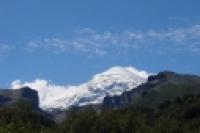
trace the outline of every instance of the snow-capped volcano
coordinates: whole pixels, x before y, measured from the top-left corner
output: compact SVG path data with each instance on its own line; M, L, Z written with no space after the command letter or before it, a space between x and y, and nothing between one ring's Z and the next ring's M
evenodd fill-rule
M114 67L112 68L111 68L106 71L96 75L89 81L78 86L61 86L53 85L45 80L36 80L33 82L29 82L21 83L19 80L15 81L11 84L11 88L16 89L24 86L28 86L38 91L40 104L40 107L45 110L58 108L61 109L66 109L70 107L71 106L81 106L90 104L101 103L106 95L119 95L125 91L127 91L133 89L139 85L147 81L148 75L149 74L144 71L140 71L136 69L133 67Z

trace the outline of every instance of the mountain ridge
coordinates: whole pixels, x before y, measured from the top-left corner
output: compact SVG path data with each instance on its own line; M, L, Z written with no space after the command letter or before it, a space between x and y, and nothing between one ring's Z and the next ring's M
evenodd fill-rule
M101 73L97 74L90 80L89 81L78 86L58 86L49 84L45 81L41 80L36 81L36 83L22 83L18 81L13 83L12 86L13 90L24 86L28 86L38 91L39 96L40 100L40 107L44 110L48 110L55 109L59 108L64 110L72 106L82 106L90 104L95 104L102 103L103 100L105 96L108 96L119 95L128 90L133 89L142 83L146 82L147 78L149 74L147 72L138 70L136 68L132 67L113 67Z
M142 71L129 67L114 67L94 76L91 80L79 86L70 86L66 88L60 86L56 86L48 85L54 89L45 88L47 85L40 83L44 86L42 89L37 87L30 83L24 84L20 84L17 86L24 85L28 85L32 86L37 90L39 95L40 101L43 100L40 96L41 95L40 91L48 92L47 95L44 95L45 100L50 100L45 103L46 105L41 107L44 111L53 112L58 112L54 110L59 110L63 111L72 107L80 107L90 105L99 106L100 104L104 107L118 108L132 103L141 105L156 106L160 103L166 100L170 100L180 96L182 96L193 93L200 93L200 89L197 88L200 86L200 80L199 76L188 74L181 74L169 71L160 72L156 75L150 75ZM59 97L56 99L54 98L55 94Z
M103 106L107 107L116 108L117 108L129 105L127 104L132 104L142 106L153 107L157 106L161 103L167 101L173 100L177 98L178 97L182 97L186 95L195 94L200 94L200 77L196 75L185 74L181 74L169 71L162 71L164 72L160 72L156 75L150 75L146 83L142 84L136 88L132 90L125 92L121 95L120 96L106 97L104 99Z

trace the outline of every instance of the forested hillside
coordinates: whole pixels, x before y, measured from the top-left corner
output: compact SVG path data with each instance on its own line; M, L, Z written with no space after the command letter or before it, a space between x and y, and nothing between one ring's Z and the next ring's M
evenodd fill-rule
M154 109L142 107L134 106L128 106L117 110L109 109L105 109L101 111L97 111L92 108L88 107L77 111L72 111L66 116L65 120L61 123L55 123L46 117L31 110L31 108L29 105L22 102L19 102L15 108L0 108L0 132L3 133L41 133L81 133L143 133L198 133L200 130L200 95L195 96L191 95L188 95L181 98L177 98L172 102L168 101L164 102Z

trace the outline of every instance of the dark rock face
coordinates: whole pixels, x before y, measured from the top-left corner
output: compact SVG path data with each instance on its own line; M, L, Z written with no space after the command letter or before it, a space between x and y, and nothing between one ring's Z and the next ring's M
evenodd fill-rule
M26 87L22 87L24 88L13 90L15 89L0 89L0 107L5 107L14 105L17 101L22 100L31 104L32 108L35 110L39 110L39 99L37 91L30 89L32 88Z
M165 71L163 72L158 73L160 74L150 76L148 79L147 83L145 83L130 91L124 92L122 95L118 96L109 97L105 97L103 103L102 102L103 107L116 108L118 108L132 104L139 105L139 106L143 105L151 107L156 106L162 102L164 101L171 100L175 99L175 98L190 94L200 94L200 77L193 75L187 75L174 73L174 72Z

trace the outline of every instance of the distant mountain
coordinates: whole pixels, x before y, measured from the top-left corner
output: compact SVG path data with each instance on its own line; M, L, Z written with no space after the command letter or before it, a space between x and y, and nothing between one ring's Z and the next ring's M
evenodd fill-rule
M151 107L155 107L164 102L174 100L180 97L182 97L186 95L195 95L200 94L200 78L199 76L184 74L178 74L173 72L165 71L166 72L161 72L157 75L154 75L149 77L147 82L141 85L136 88L129 91L125 92L121 95L117 96L109 96L104 98L103 105L104 107L108 107L117 108L129 105L130 104L144 106Z
M43 85L42 89L32 85L33 84L24 84L32 88L38 92L39 98L39 105L42 110L50 112L54 112L55 114L59 114L65 110L74 107L82 107L88 105L92 105L100 107L106 107L117 108L125 106L131 104L152 107L158 106L161 103L169 100L173 100L179 97L192 94L200 94L200 77L198 76L186 74L180 74L173 72L166 71L158 73L157 75L150 75L143 71L139 71L132 67L114 67L106 71L96 75L89 81L85 83L78 86L67 86L69 87L56 86L50 85L52 86ZM6 90L7 94L5 98L5 93L0 99L2 105L12 103L17 97L11 95L10 99L10 91L11 91L13 95L21 95L24 89L20 90L16 90ZM35 102L38 104L38 99L35 98ZM32 98L28 94L28 98ZM5 91L4 89L0 91Z
M104 97L102 104L90 104L90 103L74 107L67 110L59 110L59 108L53 108L51 114L41 111L36 111L32 110L27 106L16 106L16 108L12 108L18 100L22 100L27 101L32 104L33 107L38 108L38 100L37 92L27 87L15 90L0 90L0 132L50 132L54 133L67 132L79 133L83 132L104 132L108 133L112 132L116 133L120 132L147 132L151 133L160 132L164 133L165 132L198 132L200 128L199 124L200 118L200 77L193 75L184 75L165 71L156 75L150 76L146 82L144 82L135 88L131 88L119 95L112 95ZM97 75L97 79L103 75ZM108 107L110 108L103 108Z
M49 85L44 81L38 81L37 84L31 83L27 83L20 85L19 84L14 86L20 87L24 86L22 85L28 86L38 91L39 96L40 100L40 106L43 110L47 110L49 111L59 109L64 110L69 108L73 106L82 106L92 104L100 104L102 103L105 96L111 96L120 95L124 92L133 89L141 84L146 82L148 75L145 71L140 71L132 67L115 67L111 68L106 71L96 75L89 81L78 86L63 86Z
M10 107L14 106L17 102L22 100L23 101L27 102L31 105L34 110L39 110L39 101L38 92L28 87L22 87L24 88L16 89L17 90L9 89L0 89L0 107Z
M12 90L10 89L0 90L0 131L11 132L19 132L23 131L27 132L83 132L133 132L163 132L167 131L174 132L198 132L200 128L199 123L200 117L199 113L200 97L200 77L198 76L186 74L180 74L173 72L166 71L158 73L159 74L149 76L145 72L135 71L135 69L129 68L115 67L97 75L90 81L75 88L67 88L75 90L65 90L64 88L58 93L52 93L57 90L50 92L54 100L45 105L49 108L41 108L47 112L39 110L38 105L39 105L37 89L33 90L27 87ZM32 105L33 110L30 110L29 106L23 106L23 103L14 108L17 102L22 100L28 102ZM54 101L56 96L60 100ZM71 97L61 97L67 95ZM60 95L53 96L56 94L64 94ZM52 99L49 96L47 100Z
M146 82L148 76L145 72L139 71L131 67L124 67L126 68L120 67L114 67L102 73L95 75L92 80L89 81L79 86L73 87L72 87L61 93L66 93L66 95L64 95L56 100L43 107L45 110L58 108L60 109L64 109L68 108L72 106L82 106L92 104L101 104L105 96L109 96L120 95L124 92L132 89L145 82Z

